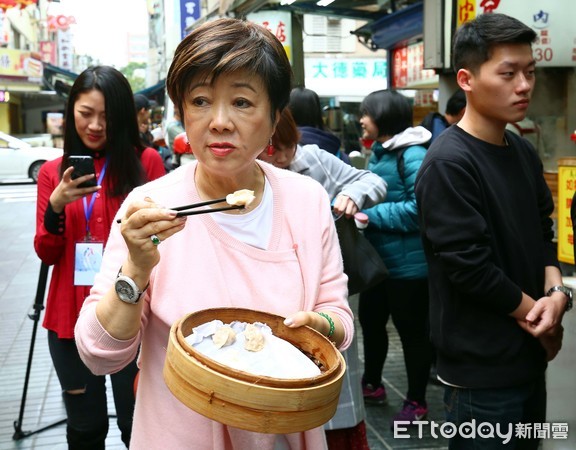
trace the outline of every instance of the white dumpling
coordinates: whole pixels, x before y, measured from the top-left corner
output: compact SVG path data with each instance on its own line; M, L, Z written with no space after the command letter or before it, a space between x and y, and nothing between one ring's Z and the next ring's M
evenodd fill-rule
M236 332L228 325L224 325L216 330L212 337L213 342L216 347L220 348L234 343L236 339Z
M254 201L255 197L254 195L254 191L245 189L235 191L235 192L226 196L226 202L231 205L236 206L247 206Z
M244 346L246 350L250 351L255 352L261 351L264 347L265 343L265 337L261 330L256 325L252 324L247 324L244 332L245 342Z

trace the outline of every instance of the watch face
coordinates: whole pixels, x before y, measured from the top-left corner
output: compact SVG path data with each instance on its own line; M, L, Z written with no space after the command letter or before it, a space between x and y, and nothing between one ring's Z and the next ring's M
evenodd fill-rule
M137 297L138 293L135 291L133 286L128 282L120 277L116 281L115 285L115 289L119 297L123 301L133 303L137 302Z

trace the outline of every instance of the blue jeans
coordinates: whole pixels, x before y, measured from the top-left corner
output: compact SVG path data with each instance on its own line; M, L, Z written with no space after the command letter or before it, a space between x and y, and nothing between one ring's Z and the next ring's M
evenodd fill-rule
M494 437L482 437L477 435L473 438L467 438L458 433L449 440L449 450L492 450L509 449L536 450L540 440L533 437L521 439L517 438L515 425L519 423L526 424L544 423L546 419L546 393L545 378L544 373L541 378L534 382L528 384L507 388L477 389L458 388L445 385L444 402L446 421L459 427L463 422L475 423L477 430L479 424L486 422L495 426L482 427L481 435L486 436L494 429ZM496 425L499 424L500 437Z

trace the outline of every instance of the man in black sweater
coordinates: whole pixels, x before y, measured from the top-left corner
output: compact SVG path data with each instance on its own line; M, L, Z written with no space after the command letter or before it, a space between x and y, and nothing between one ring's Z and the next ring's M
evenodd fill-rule
M424 247L429 267L431 336L437 351L438 378L445 384L446 420L458 426L468 421L471 429L484 422L494 425L492 438L489 425L472 438L459 430L450 440L450 449L470 449L481 443L483 449L517 448L536 449L538 444L533 425L544 423L546 404L545 371L547 364L559 351L562 340L561 316L571 307L571 291L562 285L551 219L554 203L544 178L542 165L534 148L527 141L505 130L507 122L517 122L525 117L535 82L535 65L531 45L537 36L534 31L517 20L502 14L484 14L461 26L453 39L453 63L458 83L467 96L467 107L461 121L448 129L431 145L418 174L416 192ZM518 439L516 424L529 424L527 438ZM497 423L503 435L495 433Z

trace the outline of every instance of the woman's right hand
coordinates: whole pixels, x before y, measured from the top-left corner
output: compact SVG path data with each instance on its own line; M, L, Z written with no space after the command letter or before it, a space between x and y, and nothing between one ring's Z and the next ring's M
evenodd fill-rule
M129 277L142 291L149 284L151 272L160 260L160 253L158 247L164 241L185 228L186 217L176 218L177 212L157 205L152 199L147 197L142 200L129 203L121 220L120 231L128 249L128 255L119 268L124 276ZM96 313L98 320L111 336L120 340L132 339L139 332L144 301L132 304L121 301L112 285L107 294L98 303L96 307ZM160 244L154 244L151 238L152 234L160 239Z
M177 212L158 205L147 196L144 200L134 202L128 205L125 215L121 222L121 232L129 250L128 262L133 268L149 274L158 263L161 257L157 247L164 241L185 228L186 217L176 217ZM153 242L152 235L160 240L159 245Z
M57 213L61 213L64 210L66 205L78 199L102 189L100 186L84 188L78 188L78 185L95 177L95 174L85 175L73 180L71 177L74 169L73 167L68 167L64 172L61 180L52 193L49 200L53 210Z

